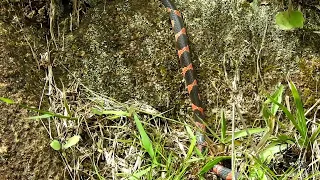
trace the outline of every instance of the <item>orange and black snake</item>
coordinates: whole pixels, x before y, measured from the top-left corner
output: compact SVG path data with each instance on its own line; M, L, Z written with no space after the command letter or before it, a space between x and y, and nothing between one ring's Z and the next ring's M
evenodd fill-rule
M166 7L169 13L173 31L175 35L175 37L177 52L182 69L182 74L184 77L187 89L190 97L192 110L194 114L194 120L198 130L196 134L197 140L197 144L200 151L202 151L206 146L206 142L204 136L201 132L205 132L206 127L202 122L205 117L201 99L199 95L199 89L192 63L186 30L181 13L178 11L174 3L169 0L161 0L163 5ZM230 169L220 165L215 165L212 170L216 174L222 178L226 180L232 180L232 173ZM234 178L237 179L237 177Z

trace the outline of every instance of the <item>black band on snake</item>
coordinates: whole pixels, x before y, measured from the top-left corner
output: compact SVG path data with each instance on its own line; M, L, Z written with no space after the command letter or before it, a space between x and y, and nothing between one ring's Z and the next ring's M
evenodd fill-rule
M167 9L169 13L172 26L175 36L177 51L180 62L182 69L182 74L184 77L191 102L192 110L194 114L194 120L198 130L199 128L201 131L197 130L197 142L198 148L201 152L205 149L206 145L204 135L200 132L205 132L205 125L202 123L205 117L204 112L202 105L202 101L200 100L198 84L195 75L192 63L186 30L181 14L170 0L161 0L163 4ZM227 168L220 165L216 165L212 170L215 174L226 180L232 180L232 175L231 170Z

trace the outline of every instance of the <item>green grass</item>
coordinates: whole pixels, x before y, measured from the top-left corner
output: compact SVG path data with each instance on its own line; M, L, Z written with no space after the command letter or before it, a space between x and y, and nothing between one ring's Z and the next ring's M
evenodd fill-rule
M315 132L311 133L313 135L309 136L308 135L308 124L305 116L305 112L301 98L295 85L291 82L289 82L289 86L294 100L295 110L295 112L290 112L288 108L287 108L282 104L275 100L273 97L269 96L268 99L273 103L280 107L280 108L284 113L284 114L290 121L294 126L294 128L298 131L299 135L299 136L296 142L298 144L304 148L306 148L310 147L314 143L317 138L319 134L319 126Z
M280 85L273 95L267 96L267 100L264 102L262 110L262 115L266 123L268 130L262 138L258 145L259 152L256 152L259 158L252 158L253 162L250 168L250 177L253 179L269 179L267 178L280 179L302 178L305 170L304 168L297 166L290 170L282 174L278 174L267 167L265 164L269 164L276 159L276 154L283 152L291 145L299 147L300 155L299 153L301 159L296 161L310 161L312 154L316 156L319 152L313 152L312 147L314 146L319 135L319 125L317 125L316 130L312 132L307 128L309 126L302 101L297 89L293 82L287 82L290 89L293 100L294 108L293 112L289 110L286 106L282 104L282 95L284 91L284 86ZM278 114L283 117L282 121L288 119L289 123L285 129L280 130L281 134L275 135L274 132L276 121L282 124L277 116ZM291 128L290 122L293 127L291 132L287 130ZM299 169L299 173L293 173L298 171Z
M229 149L235 144L234 148L236 153L236 166L244 179L295 179L319 177L319 174L310 175L311 171L300 166L295 165L281 173L270 167L290 148L297 146L301 156L297 161L307 162L307 159L312 159L314 169L320 166L318 162L310 156L319 156L318 152L312 151L317 143L320 130L319 125L310 121L305 115L303 103L296 87L293 83L289 81L288 86L291 92L293 106L292 110L282 103L285 90L285 86L279 85L273 94L266 96L261 109L261 117L266 123L260 127L249 127L245 129L237 129L233 133L228 125L230 121L223 110L216 119L220 124L209 126L207 136L209 148L205 154L200 153L196 146L195 130L191 120L177 120L166 117L165 113L158 112L150 106L138 106L131 103L122 103L108 97L96 93L83 86L85 96L80 99L77 106L69 104L65 95L56 100L55 108L50 111L40 110L34 107L21 104L7 98L0 98L1 101L10 105L17 105L28 110L35 115L25 118L29 121L39 120L43 121L52 140L50 145L63 160L71 178L80 176L96 179L123 178L132 179L170 179L174 180L195 178L207 179L208 173L214 166L222 161L229 160L233 157ZM220 152L214 149L220 145L225 148ZM282 128L282 124L293 131ZM314 127L311 132L310 126Z

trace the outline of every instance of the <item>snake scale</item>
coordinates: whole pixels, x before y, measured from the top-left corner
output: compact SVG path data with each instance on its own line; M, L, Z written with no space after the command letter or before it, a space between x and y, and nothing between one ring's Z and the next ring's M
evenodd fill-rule
M162 4L166 7L169 13L173 31L175 35L175 39L177 51L178 56L182 70L182 74L185 80L187 90L191 101L191 105L194 116L194 120L198 130L196 133L198 150L202 151L206 148L207 142L206 144L205 138L202 132L205 132L206 127L202 122L205 117L201 99L199 95L199 89L191 59L190 48L189 49L188 39L186 31L181 13L177 9L174 3L170 0L161 0ZM215 165L211 171L223 179L227 180L231 180L233 179L231 170L221 165ZM234 179L237 179L236 174Z

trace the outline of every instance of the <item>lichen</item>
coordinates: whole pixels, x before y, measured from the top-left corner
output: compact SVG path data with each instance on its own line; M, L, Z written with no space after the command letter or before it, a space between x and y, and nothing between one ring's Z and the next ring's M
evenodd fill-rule
M169 17L164 7L157 1L136 0L132 1L104 1L86 0L82 1L78 27L74 24L77 20L74 14L70 16L72 10L71 1L57 6L61 6L57 15L54 29L55 41L52 40L49 24L49 1L11 1L2 2L0 28L1 72L6 75L0 78L1 97L8 95L33 99L32 103L39 100L46 71L46 67L39 68L26 40L28 39L38 59L49 50L53 69L53 75L58 87L62 88L62 82L66 87L76 78L93 90L124 102L133 99L147 103L162 112L172 109L166 116L185 119L187 114L191 114L188 98L175 49L173 33L170 28ZM275 13L286 8L280 3L274 3L258 6L253 6L243 1L232 2L225 0L176 0L176 5L184 16L190 42L192 57L207 115L209 126L215 126L215 115L225 108L227 119L231 117L231 103L238 102L248 124L259 117L260 105L265 94L270 93L279 82L286 84L287 76L297 84L307 108L313 104L320 96L318 90L319 78L320 20L319 11L304 3L301 9L306 18L305 27L294 31L282 31L277 28L274 21ZM6 120L2 127L11 127L10 121ZM33 9L29 7L29 2L34 5ZM295 7L299 6L299 2L294 2Z

